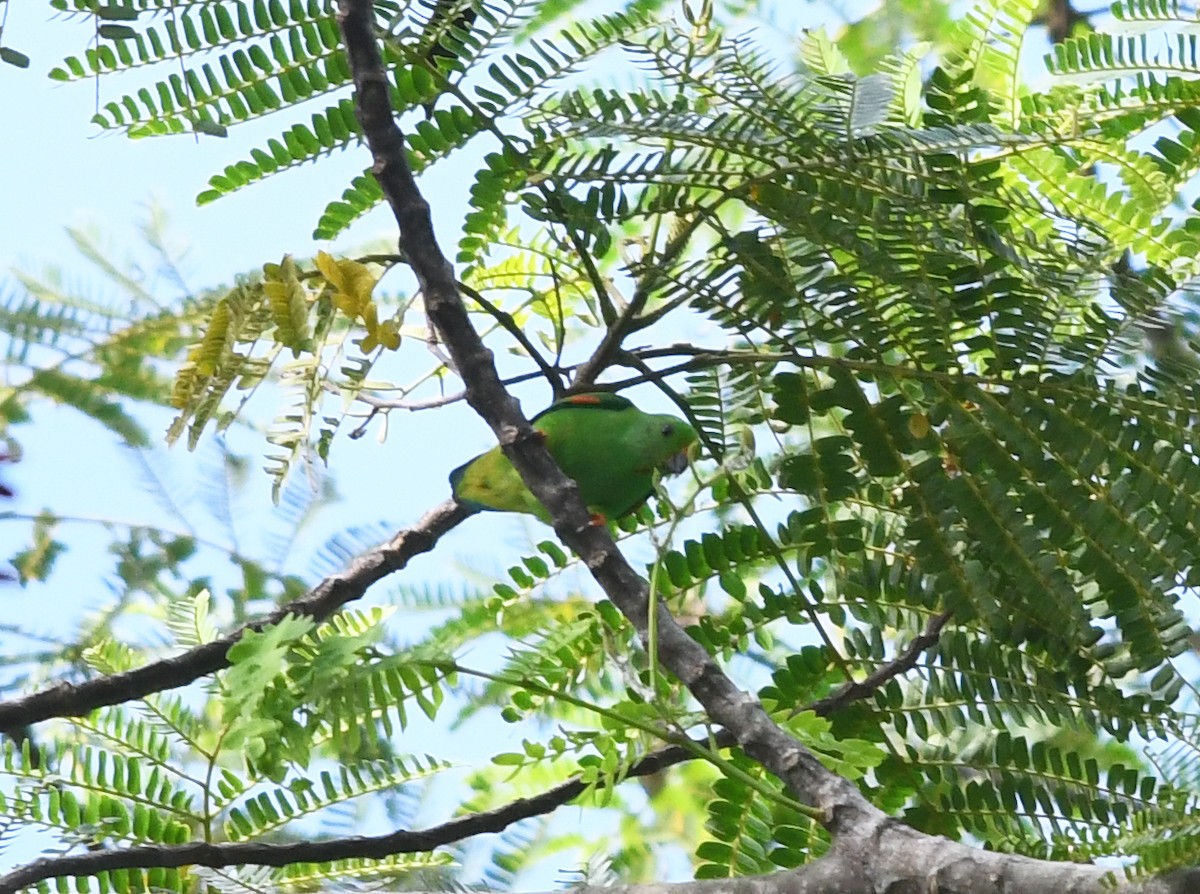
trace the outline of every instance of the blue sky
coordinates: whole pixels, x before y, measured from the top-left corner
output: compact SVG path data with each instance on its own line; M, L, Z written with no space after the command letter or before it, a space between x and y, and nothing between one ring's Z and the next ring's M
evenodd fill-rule
M0 114L10 123L3 144L3 189L5 213L0 220L0 266L6 268L17 261L50 262L67 250L63 227L88 222L101 224L119 246L131 245L146 202L154 200L166 207L178 234L185 235L194 248L191 260L199 283L215 282L288 251L299 254L311 248L310 233L324 203L370 161L356 152L341 153L315 167L273 179L208 207L198 208L193 201L211 175L280 128L271 118L236 129L231 139L177 137L132 141L117 133L103 133L89 121L96 108L96 82L55 83L44 75L67 54L80 54L88 42L91 26L84 21L52 20L47 3L10 3L4 41L32 57L30 69L0 68ZM118 98L132 81L108 76L98 85L103 101ZM358 239L386 231L386 218L381 214L358 230Z

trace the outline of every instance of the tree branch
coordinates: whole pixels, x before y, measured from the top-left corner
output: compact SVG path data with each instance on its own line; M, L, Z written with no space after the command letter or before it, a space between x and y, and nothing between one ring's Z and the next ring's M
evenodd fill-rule
M243 842L213 844L205 842L99 850L73 855L42 858L0 877L0 894L4 894L56 877L93 875L103 871L196 865L215 869L246 864L281 866L299 862L326 862L345 859L380 859L399 854L428 852L479 834L500 832L520 821L548 813L580 796L588 786L576 778L532 797L518 799L494 809L457 818L422 831L402 830L379 836L361 836L285 843ZM646 755L631 768L626 778L650 775L697 756L693 751L677 745ZM718 735L718 746L732 746L732 737ZM712 744L706 739L696 743L707 748Z
M555 399L559 398L563 391L563 385L557 369L549 364L517 324L511 314L501 310L486 299L477 291L459 282L458 288L461 292L468 295L474 301L514 338L536 364L550 385Z
M868 697L892 679L912 669L923 652L937 643L942 629L952 616L949 611L930 617L922 632L902 652L889 662L883 664L861 681L853 681L845 684L834 693L808 706L807 710L812 710L820 716L828 716L854 701Z
M954 894L997 894L1010 891L1022 894L1099 894L1116 890L1125 894L1191 894L1200 889L1200 870L1188 870L1115 887L1108 870L1093 866L1045 861L974 849L896 825L877 841L850 838L834 844L830 851L815 862L787 871L747 878L664 884L572 888L574 894L793 894L889 894L895 892ZM425 831L401 831L383 836L275 844L251 842L216 844L197 842L185 845L106 850L38 860L0 878L0 894L10 894L56 876L85 876L108 870L190 866L220 868L248 863L278 867L298 862L324 862L349 858L383 858L394 854L426 852L475 834L500 831L517 820L547 812L544 802L572 782L534 798L522 799L491 811L453 820Z
M229 666L226 653L247 630L259 630L291 614L323 619L347 603L360 598L370 586L388 574L404 568L412 557L431 550L441 537L470 514L454 501L446 501L427 513L417 524L396 534L391 540L356 557L347 569L327 577L305 595L248 624L242 626L212 642L126 672L74 684L65 682L20 698L0 703L0 733L13 734L26 726L55 717L81 716L101 706L119 704L157 692L182 686Z
M575 392L584 391L592 387L599 375L613 362L613 358L620 352L624 339L635 332L653 325L670 309L683 302L683 298L672 301L648 314L642 313L658 285L654 278L682 252L703 220L707 219L724 199L720 199L708 208L701 208L678 234L669 239L662 252L655 254L656 246L652 244L647 251L653 258L653 263L640 265L645 278L640 280L629 303L615 320L606 319L607 329L601 342L590 358L580 365L571 389Z

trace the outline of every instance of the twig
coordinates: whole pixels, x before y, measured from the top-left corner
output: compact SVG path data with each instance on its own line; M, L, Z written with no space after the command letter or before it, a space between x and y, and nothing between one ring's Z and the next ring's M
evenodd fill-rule
M353 440L357 440L363 437L366 433L370 424L382 411L377 407L373 407L360 424L349 432L348 437Z
M196 842L180 845L142 846L123 849L107 849L73 855L42 858L0 877L0 894L7 894L54 877L92 875L104 871L158 867L201 866L215 868L244 864L283 866L299 862L326 862L353 858L380 859L397 854L427 852L474 835L501 831L516 822L551 811L561 804L581 793L586 786L574 780L533 798L520 799L493 810L454 819L425 831L403 830L380 836L360 836L323 840L307 840L283 844L258 842L219 843Z
M531 358L538 366L550 385L555 399L559 398L563 391L563 384L557 370L549 364L516 323L511 314L501 310L486 299L479 292L460 282L458 288L460 292L467 295L499 323L526 351Z
M570 390L577 392L590 389L598 377L612 362L627 336L651 325L661 317L656 311L643 317L642 313L657 285L653 273L665 268L684 248L706 215L698 212L684 229L664 246L663 252L655 257L655 265L647 279L639 283L631 300L616 320L606 320L607 330L600 344L590 358L581 365Z
M925 651L937 643L942 629L952 616L952 612L944 612L930 618L921 634L914 638L904 651L888 662L882 665L862 680L846 683L834 693L813 703L803 710L812 710L820 716L829 716L852 702L868 697L892 679L910 670Z
M623 340L633 330L637 313L643 308L649 294L640 289L614 322L609 324L600 344L589 358L581 366L572 383L572 390L577 392L592 390L597 377L611 364L613 356L619 351Z
M349 432L349 438L356 440L364 436L371 422L379 415L398 409L414 412L443 406L465 399L465 392L418 400L396 399L386 400L364 392L359 392L354 395L354 399L370 406L371 410L359 425ZM341 389L332 383L326 383L326 389L341 394Z
M418 400L398 399L385 399L366 392L360 392L354 395L355 399L364 403L376 410L388 410L399 409L415 412L445 406L465 399L465 392L460 391L452 394Z
M313 590L262 618L238 628L223 637L170 658L163 659L126 672L73 684L64 682L20 698L0 703L0 733L9 733L54 717L82 716L99 707L127 702L157 692L182 686L229 666L226 653L247 630L259 630L291 614L323 619L347 603L361 597L371 585L387 575L405 567L413 556L430 551L441 537L470 514L451 499L430 510L415 526L398 532L390 541L357 556L346 570L325 578Z
M359 392L354 395L355 399L370 406L371 410L362 422L349 433L349 438L358 439L365 434L369 425L377 415L386 414L395 409L415 412L440 407L464 400L466 396L466 391L460 391L453 394L420 400L394 399L386 399L367 392ZM541 377L542 371L519 374L503 379L505 385L517 384ZM340 394L342 389L331 383L326 383L326 389ZM563 367L562 372L569 372L573 367Z
M610 327L617 319L616 309L608 292L606 280L597 268L584 240L576 231L569 221L570 217L554 189L550 188L549 184L542 182L537 187L548 206L555 212L565 231L570 242L583 266L588 279L595 291L602 320Z

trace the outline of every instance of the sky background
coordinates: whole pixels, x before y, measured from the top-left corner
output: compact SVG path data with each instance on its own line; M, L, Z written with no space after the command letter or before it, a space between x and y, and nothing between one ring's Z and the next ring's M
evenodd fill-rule
M364 148L337 153L316 164L273 178L202 208L193 201L211 175L278 132L283 118L267 118L234 129L231 139L176 137L133 141L118 133L102 133L89 121L97 103L93 83L58 84L44 75L68 53L80 53L87 44L89 25L50 20L48 4L11 3L4 41L28 54L33 62L27 71L0 65L0 116L25 125L0 137L0 188L4 212L0 217L0 272L17 267L43 276L60 267L64 282L110 297L115 292L77 252L65 229L76 226L96 232L116 262L134 256L143 263L147 285L165 298L178 298L178 290L155 278L139 233L152 205L165 212L172 241L186 247L183 271L194 290L230 283L235 276L290 253L302 258L322 249L338 253L375 241L394 245L394 224L387 208L379 207L335 244L315 242L311 234L320 212L371 161ZM130 467L135 481L145 475L107 433L76 419L73 411L61 411L17 430L25 454L22 463L7 474L20 491L20 509L35 509L47 505L84 515L113 510L131 511L144 501L136 486L122 488L114 507L112 474ZM409 522L442 497L452 451L442 455L448 469L425 475L396 475L406 492L381 502L377 481L362 478L373 498L350 513L361 523L381 516ZM355 443L343 438L345 467L413 469L417 457L405 448L428 440L397 437L398 413L385 446L369 436ZM439 171L423 185L431 192L443 244L452 249L454 230L465 206L467 179ZM487 428L453 407L437 427L445 432L447 417L454 417L453 431L471 442L465 452L486 446ZM187 460L184 445L153 450L153 462L172 468ZM101 87L105 100L122 95L129 82L107 77ZM259 437L244 443L256 467L266 446ZM0 280L0 297L8 299L20 290L8 275ZM163 432L169 417L145 420L148 430ZM353 475L339 474L340 484L349 497L355 487ZM266 474L249 486L261 496L270 487ZM88 437L90 457L81 463L79 437ZM95 478L97 467L109 471L104 480Z
M166 212L173 241L187 246L184 270L193 289L215 286L289 253L309 257L319 248L337 253L378 239L394 245L394 223L386 208L378 208L335 245L315 243L311 233L323 207L371 162L366 150L358 146L200 208L193 201L212 175L279 131L281 119L270 118L236 128L230 139L178 137L133 141L90 124L97 97L92 83L58 84L44 75L66 55L83 52L91 26L55 20L47 3L17 0L9 5L3 41L32 57L29 70L0 64L0 120L22 124L0 128L0 300L10 300L21 291L9 273L15 267L43 275L59 267L65 282L111 298L116 293L77 252L65 228L82 227L98 232L114 259L150 257L138 243L152 204ZM47 584L0 587L0 656L39 647L38 641L3 634L14 626L36 631L51 639L70 639L83 618L114 604L109 533L87 519L153 524L231 546L229 525L213 515L213 472L219 477L223 458L208 435L194 455L183 444L137 452L123 448L114 436L72 410L42 406L33 423L13 429L22 449L21 463L3 468L4 479L18 494L2 508L29 515L47 508L74 519L56 533L69 547ZM292 546L285 567L312 583L341 566L348 554L378 541L448 497L447 472L489 444L490 431L463 405L420 418L395 416L384 444L372 433L357 442L341 436L334 457L339 498L321 510L307 534ZM446 585L458 590L481 585L482 575L463 583L463 567L501 572L518 543L553 535L535 523L491 515L492 523L461 525L437 551L374 589L367 603L387 602L399 588ZM229 507L237 546L251 556L275 553L290 527L289 508L271 506L269 477L260 471L266 446L260 434L233 429L229 446L247 458L246 486ZM469 763L505 737L519 744L519 729L507 727L473 736L470 724L457 736L437 735L416 711L408 735L414 749ZM470 179L438 171L421 185L431 193L442 243L451 249ZM46 840L20 837L0 850L0 870L33 859ZM27 545L28 524L0 520L0 556L8 556ZM170 414L150 412L139 416L154 437L165 431ZM147 285L165 298L181 297L146 265ZM209 554L216 589L237 583ZM108 77L101 87L107 100L129 88ZM453 802L434 798L429 821ZM481 531L488 530L489 549L481 548Z

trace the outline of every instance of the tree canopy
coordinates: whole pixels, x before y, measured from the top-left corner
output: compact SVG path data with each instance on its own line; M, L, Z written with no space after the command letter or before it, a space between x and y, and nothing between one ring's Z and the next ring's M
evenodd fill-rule
M711 0L590 5L557 0L50 0L63 15L95 22L95 41L49 76L99 84L96 126L132 136L238 140L241 126L270 117L280 130L214 175L197 200L210 203L345 150L362 155L363 173L328 203L313 232L328 240L383 203L395 214L397 245L367 252L288 256L179 302L162 302L115 264L102 265L121 297L104 302L20 278L0 309L7 365L0 391L0 425L14 444L50 403L66 405L141 450L163 429L178 451L216 442L239 425L255 432L267 469L246 482L303 517L322 467L336 477L350 438L401 431L464 401L484 419L554 523L494 581L434 565L443 585L407 583L457 525L487 526L453 501L404 509L419 521L356 548L340 570L310 580L286 553L260 557L168 527L110 525L115 605L66 644L28 647L37 625L13 628L0 711L2 831L42 833L47 852L0 873L0 890L305 891L358 882L420 890L513 885L522 871L562 857L586 884L645 885L685 874L688 890L1024 892L1200 890L1195 635L1200 519L1193 283L1200 266L1197 13L1169 0L1121 0L1107 12L1022 0L979 0L954 20L946 4L884 4L837 34L816 28L769 47L768 6ZM601 389L658 401L698 431L701 453L683 482L661 482L651 504L607 526L595 524L508 390L539 401ZM0 512L28 540L10 560L22 587L50 580L70 539L51 505L35 518ZM448 167L472 186L452 247L434 237L426 177ZM455 737L507 724L521 731L519 748L487 735L477 765L454 764ZM21 65L20 35L0 34L0 61ZM427 450L414 478L450 468Z

